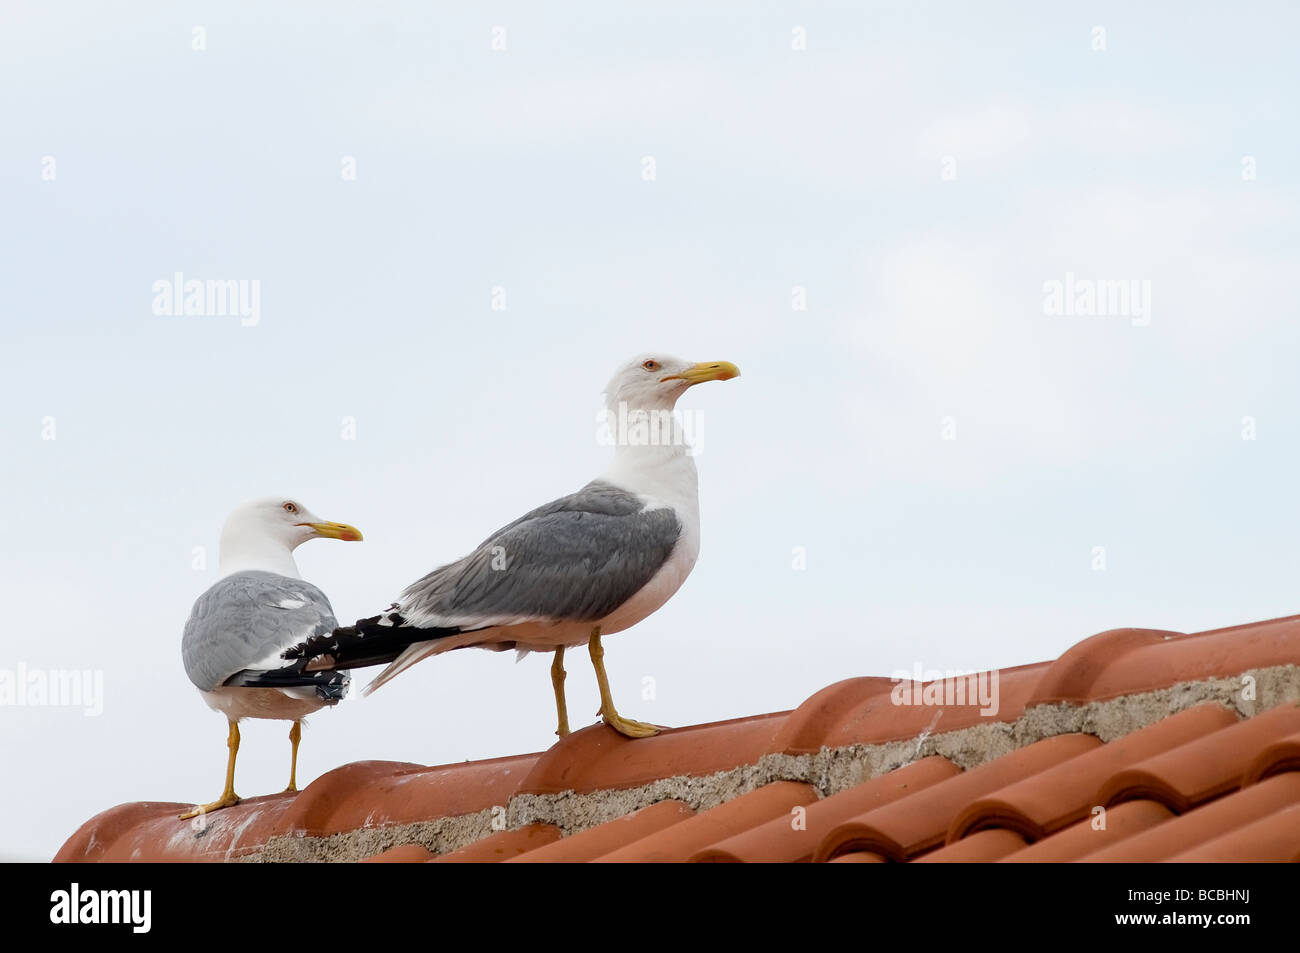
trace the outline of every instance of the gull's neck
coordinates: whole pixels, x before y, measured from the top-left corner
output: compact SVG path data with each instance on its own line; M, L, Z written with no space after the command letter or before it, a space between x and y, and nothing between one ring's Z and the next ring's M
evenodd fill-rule
M615 446L614 459L600 479L627 490L671 506L689 516L698 513L698 489L697 470L683 431L672 404L647 408L629 408L611 400L609 423ZM655 429L638 429L638 425L646 425L648 417L657 417L659 424L657 438ZM662 426L665 413L675 422L672 428ZM655 442L643 443L649 433Z
M221 534L219 572L222 578L238 572L258 570L275 573L297 579L301 577L290 548L280 541L266 535L231 529L227 529Z

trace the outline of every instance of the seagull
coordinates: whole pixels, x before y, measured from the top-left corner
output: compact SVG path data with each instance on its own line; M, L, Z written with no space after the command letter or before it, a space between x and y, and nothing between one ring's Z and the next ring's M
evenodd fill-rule
M220 539L220 579L197 599L184 630L181 651L186 673L209 707L225 715L228 721L228 759L225 786L219 798L181 815L182 820L237 804L240 799L234 792L234 768L240 741L238 723L243 717L291 721L291 768L287 792L296 791L296 763L302 719L322 707L336 705L346 694L350 678L343 673L308 673L291 671L280 656L284 650L310 637L328 634L338 625L325 593L301 578L292 553L299 544L317 537L359 542L362 533L348 524L322 521L295 500L273 497L248 502L235 509L226 520Z
M466 647L554 653L551 672L560 737L569 734L563 664L565 649L586 643L599 687L602 721L626 737L640 738L658 734L658 727L621 716L614 705L603 661L602 636L626 630L659 609L681 586L696 562L701 541L696 466L674 406L685 391L698 383L738 378L739 368L727 361L693 363L666 356L640 355L618 369L605 391L615 455L606 472L574 493L538 507L496 531L468 556L439 568L408 586L386 612L329 633L313 635L283 654L304 674L388 663L386 669L364 690L367 695L426 657Z

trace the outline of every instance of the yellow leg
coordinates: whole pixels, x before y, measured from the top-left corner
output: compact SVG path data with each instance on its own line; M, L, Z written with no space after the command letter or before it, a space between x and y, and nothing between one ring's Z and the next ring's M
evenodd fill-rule
M558 724L556 734L562 738L570 733L567 715L567 708L564 685L566 673L563 667L564 647L560 646L555 651L551 671L557 711L557 720Z
M596 626L593 630L589 639L589 652L597 678L601 699L600 713L605 723L620 733L631 738L642 738L652 736L659 732L659 728L653 725L623 718L616 712L603 662L604 651L600 641L600 627Z
M180 819L189 819L199 815L231 806L239 802L240 798L235 794L233 786L236 759L240 741L240 735L237 722L230 721L227 745L229 750L225 786L221 795L217 800L206 804L197 806L189 812L180 815Z
M291 742L291 769L289 783L284 793L296 792L298 790L296 784L296 763L299 744L301 737L301 720L294 721L289 733L289 739Z

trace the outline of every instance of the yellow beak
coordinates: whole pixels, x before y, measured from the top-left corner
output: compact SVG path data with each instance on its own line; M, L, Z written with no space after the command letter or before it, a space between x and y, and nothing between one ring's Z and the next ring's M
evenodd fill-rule
M725 361L697 363L681 373L664 377L663 381L680 379L688 382L692 385L703 382L719 380L724 381L740 376L739 368L735 364Z
M311 527L319 537L337 539L345 541L362 541L363 537L360 531L349 524L334 522L309 522L297 524Z

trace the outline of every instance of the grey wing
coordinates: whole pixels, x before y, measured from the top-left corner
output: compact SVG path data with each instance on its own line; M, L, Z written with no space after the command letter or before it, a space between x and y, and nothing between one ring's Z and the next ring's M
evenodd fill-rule
M398 611L410 624L480 627L540 619L594 621L607 616L643 588L668 559L682 532L682 524L672 508L644 509L639 497L597 480L579 492L532 511L494 534L469 556L437 570L406 588Z
M285 649L310 637L331 631L338 625L329 602L321 590L307 582L268 572L242 572L222 579L199 597L186 624L182 642L182 657L188 677L199 689L210 692L235 673L247 669L272 669L284 666L278 655Z

